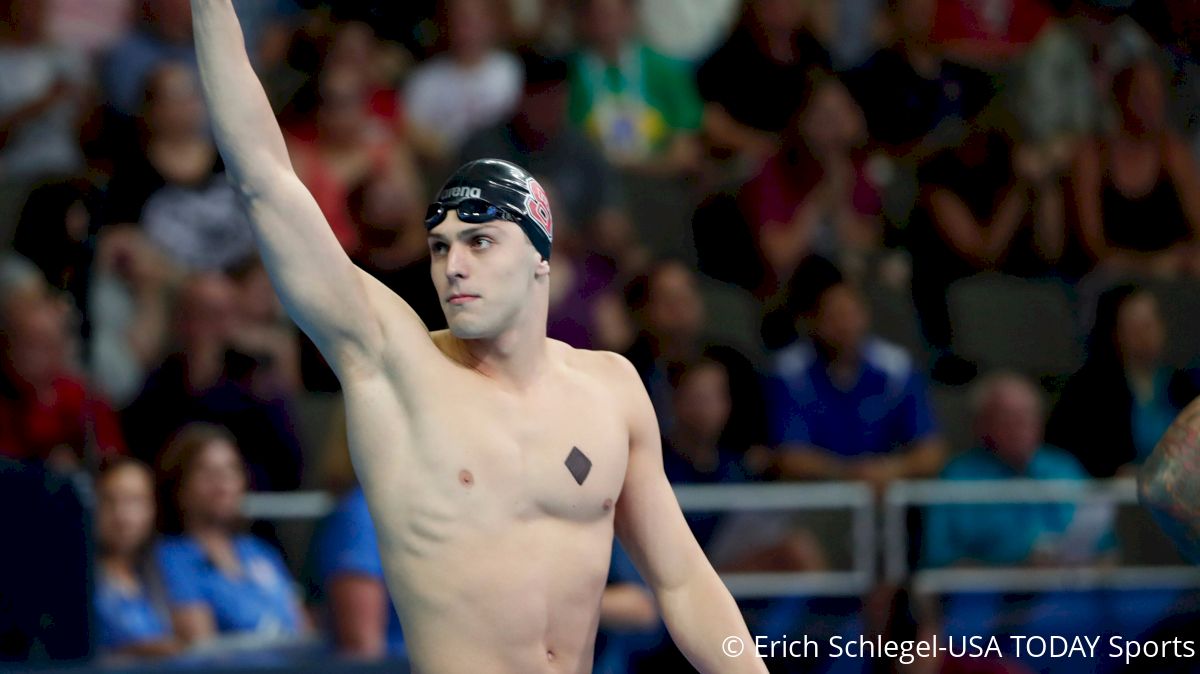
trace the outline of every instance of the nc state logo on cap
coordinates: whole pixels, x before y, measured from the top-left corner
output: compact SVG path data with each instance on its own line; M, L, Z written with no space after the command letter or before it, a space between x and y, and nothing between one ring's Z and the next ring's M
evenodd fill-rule
M548 198L544 190L535 178L530 177L525 181L529 193L525 200L525 208L531 219L543 229L548 239L553 240L553 222Z

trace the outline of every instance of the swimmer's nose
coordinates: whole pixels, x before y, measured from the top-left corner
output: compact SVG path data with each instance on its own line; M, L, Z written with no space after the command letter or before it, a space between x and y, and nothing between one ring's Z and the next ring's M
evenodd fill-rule
M445 273L449 279L458 279L467 278L470 257L468 247L464 244L457 242L452 242L449 246L449 250L447 251Z

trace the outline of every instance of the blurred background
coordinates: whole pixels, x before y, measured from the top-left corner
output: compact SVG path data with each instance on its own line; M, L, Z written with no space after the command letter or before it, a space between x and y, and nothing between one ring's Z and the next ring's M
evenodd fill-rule
M663 430L664 463L694 531L758 635L895 639L999 635L1006 658L772 658L772 672L1192 671L1197 665L1160 650L1148 659L1011 657L1008 635L1117 637L1157 642L1200 633L1199 577L1137 506L1133 476L1177 412L1200 392L1200 2L1162 0L235 0L251 56L287 137L294 164L349 256L409 302L432 331L445 326L429 275L423 216L435 188L463 160L499 156L528 168L549 192L556 220L549 335L575 346L625 353L643 377ZM188 0L0 0L0 667L74 665L120 671L200 666L209 672L297 666L404 671L404 638L386 593L372 525L349 463L337 381L316 350L281 311L213 143L197 81ZM687 671L636 571L615 546L596 654L596 673Z

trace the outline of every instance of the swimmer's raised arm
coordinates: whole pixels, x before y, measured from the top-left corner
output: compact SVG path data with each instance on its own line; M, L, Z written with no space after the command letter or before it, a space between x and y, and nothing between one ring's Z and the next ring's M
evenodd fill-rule
M1190 404L1180 413L1156 446L1152 454L1140 470L1138 477L1139 499L1153 514L1166 532L1174 539L1183 555L1194 562L1200 563L1200 398Z
M653 408L639 376L627 359L613 355L614 371L619 378L618 389L622 400L629 402L630 445L627 473L615 514L616 534L654 594L664 621L675 643L696 669L703 674L755 673L765 674L768 670L757 654L754 642L736 603L698 544L685 519L663 468L661 438Z
M402 341L429 340L423 324L407 304L361 272L345 254L312 196L294 173L281 130L246 53L243 36L231 0L192 0L195 41L203 89L217 142L229 176L247 208L261 254L273 284L292 319L311 337L341 379L373 370L385 341L381 315L389 316L388 328L403 330Z

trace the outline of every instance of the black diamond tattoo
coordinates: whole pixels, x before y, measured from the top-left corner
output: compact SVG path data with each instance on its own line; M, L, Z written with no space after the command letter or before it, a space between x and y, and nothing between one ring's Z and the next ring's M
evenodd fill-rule
M581 450L573 446L565 461L565 465L578 485L582 485L590 471L592 463Z

